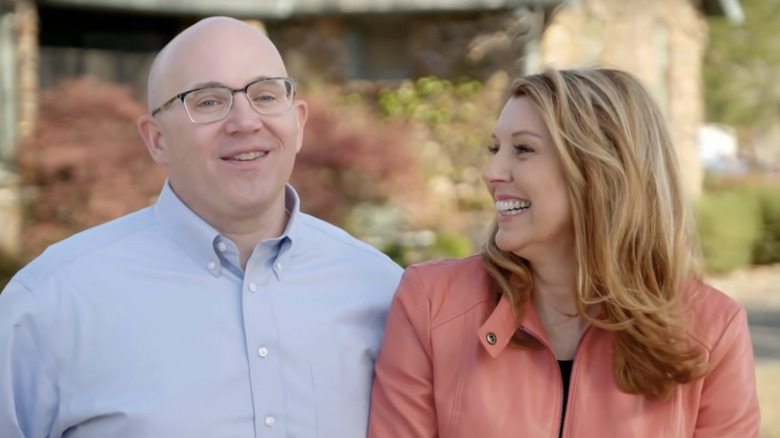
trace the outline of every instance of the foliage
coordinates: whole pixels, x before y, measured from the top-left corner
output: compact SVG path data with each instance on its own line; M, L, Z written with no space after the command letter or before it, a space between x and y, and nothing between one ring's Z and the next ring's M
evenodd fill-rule
M390 202L400 202L421 188L421 180L417 170L416 156L410 151L408 129L401 123L384 121L358 96L346 94L335 88L322 88L308 92L304 98L309 106L309 118L306 125L303 147L297 158L291 181L302 197L302 208L309 213L346 228L351 228L349 213L353 207L365 204L384 204Z
M760 217L761 225L758 238L753 253L753 260L754 264L771 264L780 262L780 186L769 186L760 188L757 194L760 210Z
M765 126L780 117L780 90L777 79L780 75L780 15L780 1L758 0L740 0L745 16L745 23L736 26L722 17L709 19L710 39L705 55L704 72L707 117L709 121L745 128Z
M81 78L67 81L42 94L39 119L35 135L18 148L18 171L30 195L26 204L22 259L28 260L40 253L45 247L74 233L149 205L156 199L165 178L165 169L152 161L137 131L136 120L145 110L128 87ZM420 185L414 155L408 152L406 128L383 122L366 105L341 99L335 90L312 91L306 98L310 109L303 149L297 160L293 180L302 199L303 209L309 213L343 226L353 206L368 203L383 203L414 192Z
M48 245L81 230L117 217L150 204L159 192L164 178L162 170L154 164L136 130L135 121L146 109L133 98L131 88L114 84L103 83L88 79L72 79L42 93L36 134L19 146L17 168L24 186L31 188L32 197L26 204L24 233L22 238L23 258L28 259L38 254Z
M20 260L16 258L9 255L2 251L0 251L0 292L4 289L6 285L13 275L23 266Z
M508 77L498 73L485 84L475 81L457 83L432 77L425 77L413 82L406 82L396 89L384 89L379 94L377 104L380 111L392 120L399 120L416 128L418 135L417 140L421 157L421 170L437 203L437 208L448 212L484 209L490 202L480 180L481 170L488 156L484 151L490 141L490 135L508 84Z
M454 232L443 231L433 236L433 241L425 243L405 241L403 239L395 241L383 248L383 252L393 259L397 263L402 266L406 266L426 260L448 258L459 258L467 256L473 253L474 249L469 239L462 235Z
M696 204L696 212L699 236L706 270L715 273L721 273L756 264L780 263L780 183L766 178L745 178L737 179L708 177L705 192Z
M752 261L753 248L757 240L760 226L758 206L754 197L748 196L737 190L727 191L703 194L697 203L696 208L699 237L705 268L708 272L717 273L726 272L750 265Z

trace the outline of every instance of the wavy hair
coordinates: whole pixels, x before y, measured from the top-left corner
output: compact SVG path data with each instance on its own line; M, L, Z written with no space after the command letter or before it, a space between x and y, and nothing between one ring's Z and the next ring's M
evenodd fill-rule
M698 248L694 238L692 215L683 189L674 145L664 116L647 90L630 74L612 69L593 69L549 70L524 77L513 84L510 97L528 97L535 105L550 131L567 179L575 236L575 248L578 270L576 287L578 314L594 326L614 333L613 375L623 392L641 394L654 401L668 398L677 385L693 381L704 375L707 366L700 351L688 339L682 315L684 284L701 278ZM528 261L499 249L495 242L497 227L495 223L490 238L482 250L482 258L495 291L506 296L512 304L519 326L523 318L523 308L534 292ZM600 308L598 316L590 316L587 311L591 305Z

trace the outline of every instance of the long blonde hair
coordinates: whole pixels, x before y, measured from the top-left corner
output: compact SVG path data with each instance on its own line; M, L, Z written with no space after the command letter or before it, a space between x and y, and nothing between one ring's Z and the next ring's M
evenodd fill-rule
M689 343L682 317L683 283L701 278L690 209L683 189L674 145L664 116L647 90L631 75L615 69L548 70L521 78L512 87L511 97L524 96L531 99L546 123L563 164L568 185L575 235L575 249L578 266L577 285L578 314L594 326L614 333L613 375L624 392L642 394L653 401L667 398L678 384L693 381L705 373L705 362L698 349ZM483 261L497 292L506 296L512 304L520 326L524 305L531 297L533 288L528 262L513 254L500 250L495 243L497 228L494 224L492 234L483 251ZM586 310L595 304L601 310L598 317L589 316Z

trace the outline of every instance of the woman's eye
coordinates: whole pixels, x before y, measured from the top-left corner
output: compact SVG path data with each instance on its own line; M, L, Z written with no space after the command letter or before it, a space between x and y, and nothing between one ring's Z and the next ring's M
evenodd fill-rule
M494 155L498 152L499 148L499 146L494 144L493 145L489 145L488 144L487 149L489 153Z
M514 147L518 154L519 153L527 153L534 152L534 151L530 146L523 144L519 144L521 145L515 145Z

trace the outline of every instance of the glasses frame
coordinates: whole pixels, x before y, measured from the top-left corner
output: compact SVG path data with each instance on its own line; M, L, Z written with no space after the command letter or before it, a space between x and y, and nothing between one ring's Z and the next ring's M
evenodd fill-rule
M289 77L266 77L251 82L241 88L233 88L222 85L209 85L188 90L177 94L152 111L149 115L155 116L164 110L168 109L176 100L180 100L190 121L195 124L205 124L217 122L226 118L233 106L235 93L242 92L250 102L250 105L257 113L266 115L277 114L291 108L295 98L297 82L295 78ZM227 109L222 117L209 122L198 122L193 119L184 101L188 94L210 88L222 88L230 91L230 101ZM268 113L260 111L251 101L247 93L249 87L261 82L269 81L282 80L290 83L290 103L285 109Z

